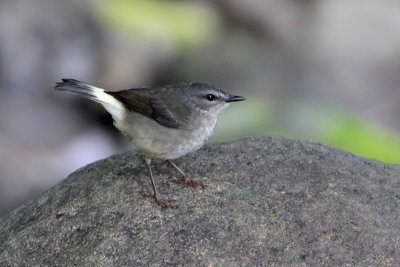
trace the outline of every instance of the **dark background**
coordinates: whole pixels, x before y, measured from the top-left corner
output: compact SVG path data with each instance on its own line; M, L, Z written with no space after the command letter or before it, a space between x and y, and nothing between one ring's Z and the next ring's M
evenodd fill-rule
M247 98L245 102L231 106L221 117L214 136L210 141L220 141L249 136L278 135L315 140L351 151L359 155L400 164L400 1L349 0L345 1L289 0L211 0L207 1L125 0L102 1L4 0L0 3L0 216L58 182L76 169L96 160L132 148L131 144L113 128L111 119L100 105L78 97L53 91L54 84L62 78L74 78L111 90L116 90L147 85L159 85L185 81L198 81L210 83Z

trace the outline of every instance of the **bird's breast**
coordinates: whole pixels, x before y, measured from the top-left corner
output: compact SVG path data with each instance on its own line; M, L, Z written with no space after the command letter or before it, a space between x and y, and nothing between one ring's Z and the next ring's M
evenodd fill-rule
M200 148L212 134L216 124L217 118L213 116L203 117L191 117L185 126L177 129L169 128L159 124L153 120L136 113L129 113L123 121L116 122L115 126L122 131L125 135L129 137L136 146L143 151L146 156L151 158L170 159L174 159L194 151Z

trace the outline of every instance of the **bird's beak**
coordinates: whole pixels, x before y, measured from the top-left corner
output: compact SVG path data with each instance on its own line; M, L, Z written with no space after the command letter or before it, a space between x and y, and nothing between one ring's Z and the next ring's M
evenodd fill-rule
M229 98L225 99L225 102L231 102L242 101L247 100L243 97L241 96L230 95Z

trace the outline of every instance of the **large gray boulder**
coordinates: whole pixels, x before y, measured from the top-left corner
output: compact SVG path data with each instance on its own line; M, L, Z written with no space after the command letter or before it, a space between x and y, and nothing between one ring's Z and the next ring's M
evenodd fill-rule
M310 141L301 141L280 137L262 137L208 145L199 151L179 159L175 162L193 178L202 181L209 186L204 189L190 188L170 182L174 171L161 161L154 161L154 175L160 191L165 197L175 200L177 209L162 209L143 194L150 193L151 188L140 153L134 151L114 156L94 163L80 169L36 199L22 206L0 219L0 266L15 265L19 266L36 265L89 265L93 266L110 265L203 265L218 266L271 264L298 265L400 265L400 166L387 164L359 157L347 152Z

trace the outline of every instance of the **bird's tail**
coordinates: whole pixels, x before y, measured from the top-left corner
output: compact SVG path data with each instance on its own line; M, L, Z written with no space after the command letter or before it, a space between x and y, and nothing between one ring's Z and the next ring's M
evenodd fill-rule
M56 90L67 91L73 94L79 95L102 104L107 111L113 115L114 119L121 118L123 110L123 104L105 91L105 90L85 83L74 79L62 79L62 82L58 82L55 87Z

